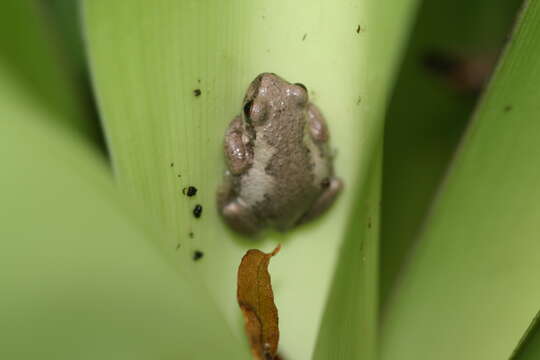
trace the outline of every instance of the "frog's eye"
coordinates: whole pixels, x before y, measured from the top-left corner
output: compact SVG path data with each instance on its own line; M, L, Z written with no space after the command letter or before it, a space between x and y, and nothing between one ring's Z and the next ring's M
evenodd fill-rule
M248 100L244 105L243 109L246 121L250 121L251 112L252 104L253 106L253 102L252 100Z
M260 101L256 101L250 100L245 103L243 111L244 111L244 121L249 124L256 126L260 125L265 122L266 118L266 106Z
M300 87L304 89L306 92L308 91L306 87L306 86L301 83L295 83L295 85Z
M296 100L299 105L305 105L308 101L308 93L307 89L304 85L300 83L297 83L290 87L289 94L297 98L296 99Z

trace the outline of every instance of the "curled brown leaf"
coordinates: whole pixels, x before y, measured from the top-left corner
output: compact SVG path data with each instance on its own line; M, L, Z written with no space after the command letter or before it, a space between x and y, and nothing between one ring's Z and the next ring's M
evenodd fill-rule
M276 355L279 341L278 312L274 302L273 294L270 275L268 269L270 258L279 252L281 246L277 246L271 253L265 253L255 249L249 250L244 256L238 269L237 286L237 300L244 316L245 324L245 328L254 358L258 360L278 360Z

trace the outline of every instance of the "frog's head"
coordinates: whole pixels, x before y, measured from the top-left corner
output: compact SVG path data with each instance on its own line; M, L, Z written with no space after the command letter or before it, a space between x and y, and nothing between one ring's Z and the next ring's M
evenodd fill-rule
M286 81L274 73L261 73L252 81L246 93L243 103L243 117L244 121L255 126L264 124L270 116L274 116L279 115L281 111L295 107L302 109L306 108L308 101L308 92L305 86L301 84L292 84Z

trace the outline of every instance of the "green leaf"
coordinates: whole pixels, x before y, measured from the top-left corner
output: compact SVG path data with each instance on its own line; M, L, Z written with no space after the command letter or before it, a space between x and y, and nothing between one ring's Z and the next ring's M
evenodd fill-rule
M92 73L119 184L145 211L149 224L164 230L165 236L155 239L161 248L177 257L178 268L186 270L207 286L237 335L243 337L242 319L234 298L236 268L246 249L256 247L268 252L279 242L283 242L282 252L271 265L277 306L280 314L281 348L286 358L306 358L311 356L339 252L361 185L367 182L374 152L380 144L384 106L394 63L401 48L400 41L389 41L396 46L384 46L377 34L399 38L403 29L401 19L395 26L391 17L379 24L377 16L368 22L368 15L375 3L342 1L335 2L289 1L256 2L244 0L226 1L156 1L150 7L146 1L116 2L94 0L85 2L85 19ZM337 150L336 172L345 181L345 190L338 202L322 219L286 235L270 234L265 240L257 241L243 239L226 229L218 217L215 204L215 194L224 172L222 143L226 126L239 111L246 86L258 73L274 72L293 82L301 82L311 90L310 95L328 119L333 145ZM192 185L198 188L198 194L191 199L182 195L182 188ZM194 219L192 212L196 204L203 205L202 218ZM193 260L194 251L202 251L205 256L197 261ZM195 96L194 90L201 90L200 96Z
M523 0L493 0L488 7L484 0L444 0L423 2L388 110L385 126L381 236L381 261L380 265L381 301L382 305L400 271L411 247L417 238L422 223L470 116L477 98L477 92L457 89L450 81L451 73L437 73L443 70L426 66L426 60L437 55L451 61L454 57L465 61L483 56L495 57L505 40L515 18L516 10Z
M377 272L380 199L381 169L382 157L380 152L374 159L368 184L364 188L362 201L358 201L356 207L353 212L357 217L349 223L348 233L340 250L339 259L330 290L315 349L314 359L375 359L377 336Z
M534 162L540 155L540 124L537 120L540 73L540 2L529 1L493 79L478 109L427 222L424 231L401 276L399 284L389 300L382 328L382 359L507 359L537 312L540 301L540 289L534 286L540 274L540 245L538 241L540 208L540 169Z
M529 327L522 338L518 346L510 358L510 360L534 360L540 358L540 339L539 318L539 314L537 314L531 323Z
M82 33L80 1L50 0L42 0L42 6L48 21L48 25L52 27L59 36L66 54L67 59L78 73L81 75L86 74L86 61Z
M369 74L366 92L360 101L368 108L359 118L374 125L366 135L365 151L369 151L371 158L367 168L361 167L353 197L356 201L347 218L348 222L341 246L321 325L313 359L376 359L378 299L377 295L378 265L378 248L382 151L381 147L382 127L386 105L398 64L416 7L416 1L412 0L386 6L380 2L366 2L366 21L358 30L369 39L364 51L368 54L364 70ZM380 34L384 34L386 46L381 46Z
M61 40L51 27L41 2L35 0L29 1L7 0L0 3L0 61L3 66L7 66L12 76L17 76L17 82L45 109L51 113L49 120L57 121L69 129L74 130L85 137L96 141L98 136L97 123L89 115L89 109L80 83L81 77L74 70Z
M107 359L215 359L220 358L241 359L247 358L204 290L176 272L168 259L158 252L148 239L159 234L145 233L114 185L107 166L93 148L75 138L50 115L47 108L30 94L5 67L0 66L0 162L3 166L0 181L0 220L0 287L2 291L0 298L0 358L7 359Z

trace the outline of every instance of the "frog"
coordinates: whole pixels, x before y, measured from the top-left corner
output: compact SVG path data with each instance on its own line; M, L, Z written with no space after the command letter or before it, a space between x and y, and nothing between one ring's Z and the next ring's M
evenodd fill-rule
M227 167L222 184L218 187L217 202L218 210L225 223L237 232L246 235L257 235L262 229L271 228L280 232L284 232L317 218L333 204L343 188L343 181L334 175L334 155L329 146L329 130L321 111L309 100L307 87L300 83L290 83L274 73L260 73L249 85L242 102L241 113L233 118L225 132L224 143L224 151Z

